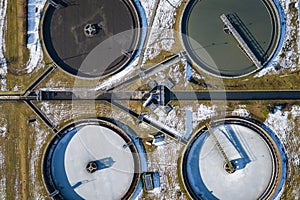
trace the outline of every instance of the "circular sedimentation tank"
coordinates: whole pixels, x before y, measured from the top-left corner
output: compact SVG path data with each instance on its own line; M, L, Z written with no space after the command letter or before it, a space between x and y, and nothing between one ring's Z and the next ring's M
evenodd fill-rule
M182 36L182 40L187 53L192 62L201 69L216 76L223 77L239 77L247 75L257 71L266 66L273 58L275 53L279 47L281 36L281 21L278 9L272 0L225 0L227 1L211 0L207 1L203 0L190 0L187 4L183 14L181 26ZM221 18L222 14L226 19L227 23Z
M127 0L76 0L74 1L68 1L55 7L51 4L48 4L43 17L42 28L43 44L50 58L60 67L65 71L73 75L86 78L102 77L116 73L128 65L132 60L138 48L142 41L141 32L142 23L135 2Z
M98 119L87 119L67 126L57 133L48 146L44 156L43 169L43 175L45 184L51 196L55 199L70 199L75 200L88 199L92 200L105 199L129 199L139 193L140 171L145 168L146 163L143 145L137 137L129 134L118 127L117 125L110 122Z
M262 124L252 119L244 118L230 117L225 119L215 121L204 127L195 135L187 146L181 162L182 166L181 173L185 187L189 195L193 199L202 199L206 200L221 199L227 200L232 199L274 199L279 195L283 187L286 175L286 159L284 149L279 140L272 131Z

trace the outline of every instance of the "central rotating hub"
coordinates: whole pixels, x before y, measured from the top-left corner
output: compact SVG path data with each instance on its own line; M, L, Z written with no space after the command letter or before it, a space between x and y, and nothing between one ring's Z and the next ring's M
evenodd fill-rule
M227 173L231 174L235 172L236 170L236 166L231 162L230 161L231 165L231 166L227 163L224 164L224 168Z
M99 33L100 29L101 31L101 26L98 24L87 24L84 28L84 32L87 37L92 37Z
M93 173L97 171L98 170L98 166L96 162L94 161L92 161L88 163L86 167L86 169L89 173Z

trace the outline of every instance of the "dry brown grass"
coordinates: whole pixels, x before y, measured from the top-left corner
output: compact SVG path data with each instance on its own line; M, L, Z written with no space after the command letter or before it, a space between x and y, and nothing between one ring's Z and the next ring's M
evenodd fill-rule
M26 46L27 42L27 8L26 10L27 1L23 0L8 0L7 17L7 29L5 37L6 44L6 48L5 57L7 61L8 67L8 73L6 77L7 83L7 89L12 90L17 85L20 91L24 91L29 85L32 82L42 73L44 69L36 70L30 74L27 74L26 68L26 64L29 58L29 51Z

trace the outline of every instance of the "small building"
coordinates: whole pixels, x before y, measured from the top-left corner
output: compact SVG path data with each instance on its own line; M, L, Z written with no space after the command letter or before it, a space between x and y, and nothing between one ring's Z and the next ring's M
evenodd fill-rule
M153 104L151 104L148 106L151 111L155 112L155 110L159 107L157 105L152 103Z
M160 187L160 176L158 171L154 172L146 172L142 174L142 178L144 189L147 191L153 191L155 189Z
M149 136L151 139L147 141L146 142L147 145L152 145L159 146L164 144L165 142L165 134L164 134L160 132L156 132L149 135Z
M173 107L169 104L168 104L164 107L164 111L167 113L171 112L173 109Z
M188 61L188 60L185 61L186 67L186 79L189 81L191 81L193 77L192 74L192 68L189 62Z
M193 127L193 112L191 110L187 109L186 112L186 118L185 122L186 130L184 135L183 136L183 140L184 138L187 142L188 141L192 133Z

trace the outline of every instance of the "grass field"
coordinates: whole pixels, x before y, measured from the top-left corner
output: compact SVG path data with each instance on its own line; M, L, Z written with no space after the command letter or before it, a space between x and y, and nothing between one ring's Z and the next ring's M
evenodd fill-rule
M12 90L16 87L20 91L24 91L28 85L42 73L43 69L33 71L31 74L28 74L26 68L26 64L29 58L29 51L26 46L27 42L27 7L27 0L8 0L7 17L7 29L5 37L6 47L5 57L8 65L8 73L6 77L7 81L7 89Z
M27 123L28 119L36 118L35 114L23 103L1 103L0 106L4 117L7 123L7 131L5 137L0 138L2 151L5 156L4 163L4 169L0 173L1 174L4 172L6 179L6 199L34 199L34 193L37 192L41 195L45 193L42 182L37 180L41 180L40 168L41 170L41 162L43 149L36 149L36 143L37 137L40 133L36 133L36 128L32 125ZM40 124L41 129L44 129L43 133L47 134L45 138L51 135L51 132L38 120L37 124Z

